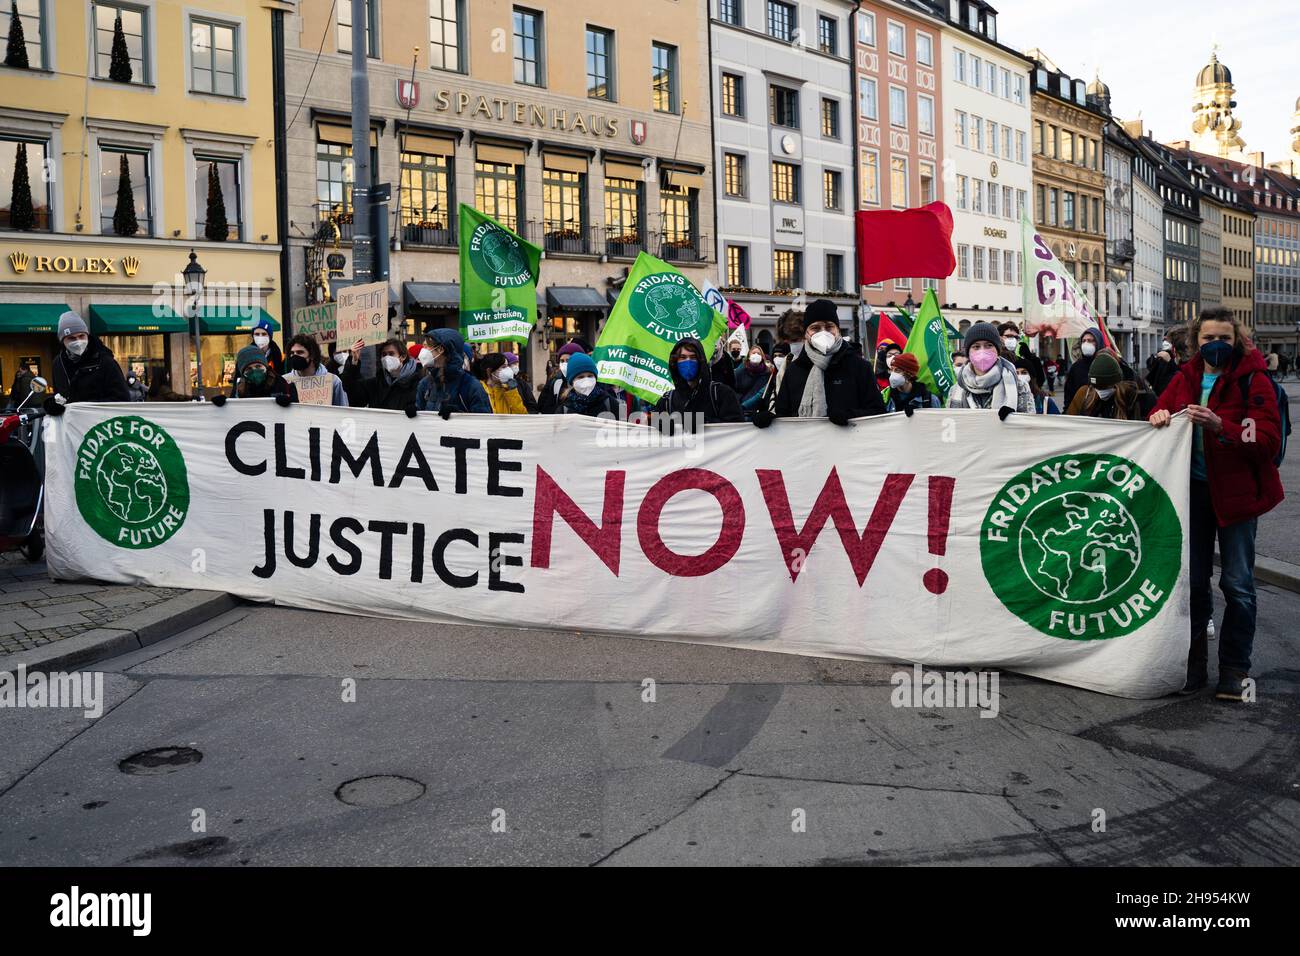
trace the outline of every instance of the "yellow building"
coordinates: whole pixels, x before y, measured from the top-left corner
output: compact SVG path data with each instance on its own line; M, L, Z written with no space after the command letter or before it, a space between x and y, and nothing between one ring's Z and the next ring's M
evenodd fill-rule
M59 314L69 308L81 314L123 365L151 382L166 371L176 392L191 391L194 358L180 276L192 249L206 273L207 291L200 310L204 385L217 387L251 326L264 316L279 328L279 238L277 226L272 20L293 6L274 0L0 0L0 27L12 41L16 21L22 28L26 57L10 42L0 69L0 387L7 394L20 362L47 372L58 347L51 330Z

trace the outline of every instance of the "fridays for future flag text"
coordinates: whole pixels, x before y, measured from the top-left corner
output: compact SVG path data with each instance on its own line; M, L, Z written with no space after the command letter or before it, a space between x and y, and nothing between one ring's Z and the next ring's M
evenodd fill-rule
M917 358L920 366L917 380L921 382L944 403L951 388L955 382L956 373L952 364L947 324L941 314L935 290L929 289L917 314L903 350Z
M460 204L459 220L460 331L466 342L508 341L526 342L537 321L536 286L539 276L540 250L494 220L468 205Z
M619 386L649 402L656 402L673 384L669 368L669 357L674 346L684 338L694 337L702 342L706 359L711 356L718 338L727 333L727 318L711 307L683 274L663 261L641 252L633 265L593 351L600 381Z
M1056 257L1044 239L1036 232L1025 211L1022 215L1023 279L1023 301L1025 334L1032 336L1042 333L1059 339L1076 338L1091 327L1102 326L1099 317L1079 288L1074 279Z

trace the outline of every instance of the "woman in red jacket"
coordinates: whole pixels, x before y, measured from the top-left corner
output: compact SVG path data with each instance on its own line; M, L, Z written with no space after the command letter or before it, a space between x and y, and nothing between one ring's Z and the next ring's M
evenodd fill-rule
M1263 359L1229 309L1209 309L1189 325L1189 339L1200 351L1170 380L1149 420L1154 427L1165 427L1173 414L1185 410L1195 427L1191 467L1189 530L1191 609L1191 635L1186 692L1196 691L1207 684L1208 623L1213 614L1211 583L1216 534L1222 567L1220 586L1226 605L1220 636L1217 699L1243 701L1256 625L1256 595L1253 575L1257 518L1280 503L1284 492L1274 459L1281 447L1281 427L1276 397Z

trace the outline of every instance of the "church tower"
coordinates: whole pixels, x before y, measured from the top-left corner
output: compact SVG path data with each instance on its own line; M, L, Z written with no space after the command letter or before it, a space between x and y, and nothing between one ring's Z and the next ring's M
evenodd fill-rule
M1297 99L1292 119L1292 123L1290 131L1291 137L1290 143L1291 153L1289 158L1293 169L1300 170L1300 99Z
M1195 151L1224 158L1245 160L1245 143L1239 134L1242 122L1232 114L1237 104L1233 97L1235 91L1229 69L1217 59L1217 52L1212 52L1210 60L1198 74L1194 99L1191 148Z

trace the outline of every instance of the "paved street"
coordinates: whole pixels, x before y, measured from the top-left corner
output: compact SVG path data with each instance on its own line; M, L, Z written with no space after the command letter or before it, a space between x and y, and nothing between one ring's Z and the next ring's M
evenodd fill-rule
M1300 693L1298 596L1264 586L1257 648L1258 704L1230 708L1206 696L1135 702L1003 674L999 715L988 720L973 709L901 709L890 706L892 667L578 634L449 627L242 606L203 626L105 665L106 714L94 722L67 710L0 710L0 864L407 864L462 863L652 864L785 863L1300 864ZM654 703L643 701L645 679L654 680ZM205 831L191 828L197 809L205 816Z

